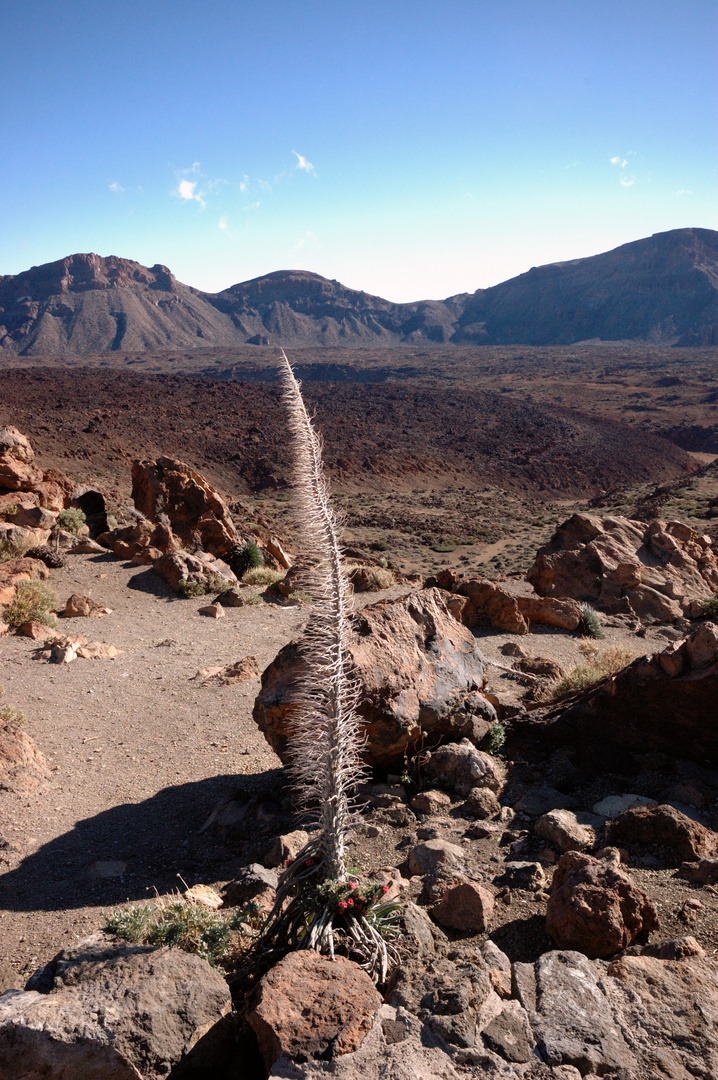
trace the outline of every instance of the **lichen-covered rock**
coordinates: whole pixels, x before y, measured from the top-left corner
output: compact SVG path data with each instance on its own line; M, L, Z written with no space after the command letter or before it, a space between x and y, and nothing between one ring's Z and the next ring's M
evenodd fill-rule
M366 738L364 757L368 764L382 769L396 765L427 736L451 730L452 718L468 696L481 689L484 681L484 663L472 634L452 617L441 589L427 589L396 600L384 600L366 607L354 618L355 634L350 646L351 659L359 686L359 710L364 724L362 733ZM254 706L253 718L276 753L285 761L294 703L304 668L298 641L284 647L262 675L262 687ZM462 724L468 718L462 711Z

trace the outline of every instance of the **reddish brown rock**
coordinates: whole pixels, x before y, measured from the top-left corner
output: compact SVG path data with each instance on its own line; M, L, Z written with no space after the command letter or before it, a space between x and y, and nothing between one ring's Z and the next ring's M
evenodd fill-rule
M355 592L359 593L364 592L381 591L391 587L395 582L394 575L390 570L374 566L358 566L350 572L350 581Z
M540 549L527 577L540 596L558 598L567 597L586 602L608 612L625 612L662 622L671 622L682 616L697 616L701 602L718 591L718 560L709 537L701 535L680 522L652 521L648 524L619 517L598 517L586 514L575 514L560 526L547 545Z
M355 635L351 645L351 657L360 687L359 706L366 737L365 757L368 763L383 768L402 762L405 755L428 735L450 730L457 710L484 683L484 664L473 635L453 618L446 604L446 594L439 589L425 589L397 600L384 600L364 608L354 619ZM254 706L253 718L276 753L285 761L294 702L303 669L299 642L286 645L262 675L262 687Z
M638 659L594 688L590 688L573 698L570 704L536 710L525 718L512 721L515 733L541 740L543 745L578 746L585 755L603 752L610 744L638 754L656 751L674 757L679 746L681 757L718 761L718 625L706 621L692 634L681 641L672 643L662 652Z
M319 1058L336 1057L358 1050L371 1027L382 1000L368 975L355 963L342 958L332 961L309 949L290 953L262 978L255 993L248 1020L256 1034L265 1067L269 1071L282 1054L298 1062Z
M607 840L613 844L654 844L674 851L679 859L689 861L707 859L718 854L718 834L688 817L669 804L654 806L637 806L626 811L607 825Z
M19 792L30 790L49 774L43 755L29 735L11 723L0 721L0 790Z
M482 933L486 931L494 908L494 896L488 889L470 882L458 882L446 888L440 900L431 910L432 916L441 926L467 933Z
M49 634L48 626L38 620L31 620L22 624L19 628L19 633L23 636L27 637L33 640L44 640Z
M65 608L62 613L64 617L97 617L111 613L112 609L103 606L93 599L92 597L79 594L72 594L66 602Z
M34 452L28 438L12 426L0 427L0 487L13 491L30 489L36 484L42 481L43 477L42 471L32 464L34 460Z
M182 541L189 541L198 533L204 550L222 559L240 540L228 507L214 487L198 472L189 465L179 460L163 457L153 461L134 461L132 469L132 497L136 507L144 516L154 522L160 514L166 515L171 524L172 530Z
M43 472L41 481L33 484L31 491L37 493L40 506L50 511L57 512L69 506L72 502L76 485L66 474L56 469L50 469Z
M164 578L172 588L178 591L180 581L184 580L202 585L209 591L215 589L219 578L229 586L237 584L237 578L223 561L205 554L192 555L183 551L170 552L154 562L152 567L155 573Z
M130 525L117 527L100 534L96 540L99 544L112 551L120 557L130 559L142 549L150 546L153 529L151 522L147 521L137 521Z
M467 602L461 613L463 623L469 627L488 625L496 629L518 634L528 634L528 623L521 612L516 598L493 582L483 579L472 579L461 583L458 587L459 594L467 598Z
M517 596L516 600L519 611L528 622L551 626L568 631L576 631L581 617L581 609L578 601L570 599L557 599L553 597L535 596Z
M628 875L617 869L613 864L600 861L588 855L573 851L562 856L554 872L546 912L546 927L551 936L561 948L577 950L592 958L611 956L632 943L638 935L658 929L657 911L647 895L634 884Z

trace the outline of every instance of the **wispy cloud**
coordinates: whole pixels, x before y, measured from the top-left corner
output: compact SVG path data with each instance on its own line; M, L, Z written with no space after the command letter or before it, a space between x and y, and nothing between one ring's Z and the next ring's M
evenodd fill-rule
M258 178L257 183L260 189L261 190L266 193L272 193L272 184L264 179Z
M202 208L206 207L208 197L216 194L229 182L220 178L211 178L203 171L200 162L194 162L191 166L176 173L177 185L172 191L172 195L186 202L195 202Z
M313 164L307 160L307 158L295 151L291 152L296 156L297 160L296 168L304 171L312 175L316 175Z
M219 220L218 225L219 230L226 231L229 227L228 222L226 216L222 216Z
M675 192L675 196L694 196L694 191L687 189L680 189Z
M625 187L630 187L634 185L636 181L636 176L631 176L629 177L621 177L620 180L621 185Z
M125 189L119 182L115 180L116 181L109 182L108 185L109 190L114 193L122 193Z
M621 168L625 168L628 163L627 159L623 159L619 156L615 156L610 159L610 164L617 165Z
M630 151L628 157L624 158L617 156L610 157L610 163L620 169L622 174L619 178L620 185L628 189L635 184L637 179L635 175L629 175L624 172L629 162L628 159L636 152Z
M186 201L196 201L200 206L204 207L206 203L202 192L198 190L198 182L185 179L179 181L176 191L177 196Z

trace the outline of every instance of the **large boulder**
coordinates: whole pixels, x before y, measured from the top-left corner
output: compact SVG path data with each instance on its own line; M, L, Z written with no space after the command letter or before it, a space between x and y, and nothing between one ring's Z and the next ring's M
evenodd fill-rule
M193 555L183 551L172 551L154 561L152 568L159 576L163 577L174 590L180 591L180 582L184 580L204 587L207 592L217 591L220 581L225 583L227 588L237 584L237 578L226 563L203 552Z
M632 882L631 878L611 862L598 860L584 853L570 851L562 856L554 873L546 913L546 929L560 947L577 950L593 958L610 956L632 944L638 935L658 929L658 913L647 895Z
M611 745L637 754L658 751L674 756L679 746L681 757L718 762L718 624L706 622L685 639L672 643L663 651L636 660L628 666L572 699L570 703L536 710L525 717L511 720L515 734L547 744L563 746L572 745L599 761Z
M472 634L451 616L443 590L425 589L396 600L384 600L364 608L354 619L355 632L349 649L359 687L359 710L364 722L363 734L367 738L363 756L369 765L385 768L402 762L404 755L428 739L438 741L453 730L457 713L461 714L461 728L467 727L462 705L471 694L480 690L485 681L484 662ZM263 674L261 690L255 702L253 717L269 743L282 760L287 761L287 747L294 707L304 670L301 643L296 641L284 647Z
M699 614L702 601L718 591L718 559L708 536L701 535L682 523L654 520L647 524L620 517L601 517L585 514L575 514L558 528L549 542L539 550L527 577L540 597L568 598L591 603L603 611L632 613L641 618L661 622L672 622L683 616L694 617Z
M220 1064L231 1048L222 1044L223 1019L231 1010L231 997L225 980L201 958L175 949L157 949L144 945L112 944L93 938L62 952L29 980L25 991L8 990L0 998L0 1074L4 1080L157 1080L181 1063L192 1063L192 1052L201 1053L198 1043L215 1041L215 1061Z
M30 489L36 484L43 480L43 472L34 465L34 451L27 437L12 426L2 426L0 430L0 487L14 491Z
M192 541L197 535L204 550L223 559L241 540L232 520L229 509L217 490L198 472L184 462L163 456L155 461L134 461L132 468L132 498L137 509L149 520L156 521L161 513L169 518L173 532L185 542Z
M718 855L718 833L699 823L669 804L647 806L636 806L625 811L608 824L606 836L611 844L651 844L672 850L679 861L697 861Z
M371 1027L382 1000L368 975L356 964L341 957L331 960L307 949L290 953L261 979L253 996L248 1019L257 1036L261 1054L268 1073L282 1055L299 1061L337 1057L358 1050Z
M512 970L514 991L526 1009L541 1059L553 1069L551 1075L559 1076L558 1068L570 1066L581 1075L639 1078L706 1078L718 1075L718 1040L714 1018L718 1013L718 962L701 957L665 961L649 955L623 956L609 963L591 961L576 951L552 951L543 954L535 963L515 963Z

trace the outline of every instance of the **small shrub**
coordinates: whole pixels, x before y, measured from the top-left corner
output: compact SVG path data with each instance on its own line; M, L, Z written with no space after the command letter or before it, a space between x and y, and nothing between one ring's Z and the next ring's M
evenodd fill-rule
M603 639L605 635L603 629L599 616L593 607L586 603L582 603L580 619L576 632L582 636L597 639Z
M714 619L718 619L718 593L713 596L703 601L701 605L701 615L703 618Z
M20 536L13 539L0 542L0 563L8 562L26 556L28 551L34 546L35 542L31 536L25 537Z
M15 503L10 503L5 506L0 512L0 517L8 518L12 517L19 512L19 505Z
M604 677L620 670L635 659L635 655L629 651L617 646L609 647L601 650L596 646L586 642L581 648L586 662L577 665L559 679L549 685L539 699L545 701L556 701L570 694L590 687Z
M230 583L224 578L221 575L212 573L208 577L205 589L206 592L219 593L226 591L231 587Z
M60 511L57 518L57 526L76 535L87 520L84 513L80 508L71 507Z
M203 596L208 592L207 587L205 583L194 579L184 577L179 580L177 587L177 591L186 598L195 598Z
M504 744L506 740L506 729L500 722L496 722L481 743L481 749L490 754L494 754L498 752Z
M5 621L12 627L16 628L31 620L36 620L48 626L55 626L55 618L51 610L57 606L57 599L53 591L41 582L34 580L21 580L16 587L15 599L6 608L4 614Z
M265 566L262 566L246 572L243 578L244 583L251 585L261 586L265 586L274 584L285 577L285 571L277 571Z
M446 540L432 542L429 546L431 550L437 553L450 553L456 550L458 545L454 540L448 539Z
M226 561L240 582L244 576L248 571L264 566L264 558L256 542L251 540L242 545L234 547L229 553Z
M199 905L177 896L168 900L160 900L156 907L145 904L115 910L105 918L105 930L127 941L155 946L175 947L200 956L213 966L231 967L256 934L264 918L259 906L250 902L237 909L228 918Z

